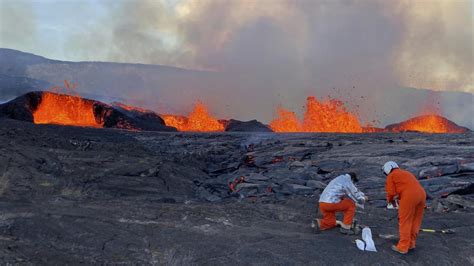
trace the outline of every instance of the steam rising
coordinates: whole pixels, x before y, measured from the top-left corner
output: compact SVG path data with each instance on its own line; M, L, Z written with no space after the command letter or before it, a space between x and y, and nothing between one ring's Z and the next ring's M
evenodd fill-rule
M354 106L361 103L360 114L368 119L375 109L380 109L380 95L398 86L405 86L446 91L462 91L474 93L473 46L473 3L468 0L395 1L309 0L244 0L214 1L206 0L158 1L144 0L140 1L103 1L98 8L104 11L93 24L72 32L64 32L65 41L55 50L64 51L50 56L63 59L146 63L178 66L191 69L208 70L221 73L221 79L206 90L192 92L204 99L212 98L214 110L221 116L232 114L237 117L263 119L269 122L271 114L262 114L282 103L292 110L301 111L301 104L308 95L324 96L331 95L348 100ZM31 31L36 22L33 14L19 24L10 11L32 12L27 8L18 8L17 2L2 2L2 17L0 46L13 46L20 43L18 33L24 28ZM21 45L25 50L48 56L46 47L37 47L40 41L31 40ZM82 20L88 17L79 11L88 2L73 1L67 4ZM172 97L173 92L162 88L159 97ZM41 32L35 32L30 38L41 38ZM365 98L363 103L358 100L361 96Z

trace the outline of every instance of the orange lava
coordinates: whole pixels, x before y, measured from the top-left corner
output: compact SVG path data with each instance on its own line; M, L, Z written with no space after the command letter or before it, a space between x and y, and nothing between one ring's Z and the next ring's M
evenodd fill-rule
M216 118L209 114L207 107L201 102L197 102L193 110L188 117L173 115L162 115L163 120L164 118L166 126L171 126L176 128L180 131L206 132L215 132L224 131L224 126Z
M420 115L399 123L387 126L387 129L392 132L402 132L413 131L427 133L463 133L468 131L468 129L459 126L453 122L441 116L442 111L442 107L440 101L440 97L439 93L435 92L429 92L428 96L426 97L426 101L422 107L419 111Z
M307 97L307 103L306 110L303 121L301 123L294 113L280 107L278 110L278 117L271 122L270 125L271 129L277 132L317 132L362 133L363 130L357 117L348 111L346 109L341 101L335 99L331 99L324 101L319 101L314 97Z
M300 122L299 122L298 118L295 113L285 109L281 106L277 108L278 115L279 116L270 123L270 128L275 132L300 132L302 131Z
M454 123L443 117L433 114L428 115L424 115L416 117L410 119L390 127L390 131L395 132L399 132L414 131L428 133L463 133L467 131L467 129L460 127Z
M94 127L103 127L103 123L96 120L93 109L93 102L81 98L76 96L44 92L41 98L41 101L37 108L33 113L34 123L37 124L54 124L75 126Z
M184 116L174 115L167 114L165 115L160 115L165 122L165 125L168 126L174 127L180 131L188 131L186 130L187 126L188 118Z

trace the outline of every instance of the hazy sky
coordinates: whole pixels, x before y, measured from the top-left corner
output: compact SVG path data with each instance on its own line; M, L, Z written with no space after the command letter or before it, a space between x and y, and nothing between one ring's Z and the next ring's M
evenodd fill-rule
M181 113L189 112L197 98L209 104L213 113L224 118L250 119L255 118L268 122L274 114L275 107L280 104L301 114L307 96L313 95L318 97L333 96L348 102L349 109L357 111L362 120L380 119L382 124L396 121L418 114L401 107L406 102L415 110L424 103L404 101L397 92L399 87L424 88L441 91L462 91L474 93L474 4L472 0L158 0L0 0L0 46L38 54L48 58L71 61L104 61L170 65L184 68L211 71L220 75L219 82L209 84L209 88L198 88L190 84L183 85L183 92L179 93L170 88L151 86L144 95L155 95L140 100L162 101ZM473 125L471 106L452 101L443 109L451 110L448 117L466 125ZM389 111L385 103L393 103Z
M256 73L270 77L283 75L302 84L316 78L319 86L343 86L356 80L365 86L389 83L405 86L474 92L473 79L473 22L474 6L471 0L436 0L402 1L303 0L164 0L160 1L138 0L115 0L105 1L83 0L1 0L0 46L26 51L56 59L76 61L88 60L163 64L195 69L208 69L214 71Z

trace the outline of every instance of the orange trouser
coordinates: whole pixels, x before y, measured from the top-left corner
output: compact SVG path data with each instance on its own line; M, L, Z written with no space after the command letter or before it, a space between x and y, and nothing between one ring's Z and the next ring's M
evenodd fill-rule
M336 212L343 212L344 216L343 223L347 225L351 225L353 221L355 215L356 205L351 199L345 198L338 203L330 203L320 202L319 204L320 210L323 215L323 218L320 223L320 229L325 230L330 229L336 227Z
M401 198L398 212L399 214L399 229L400 239L398 243L397 248L402 251L408 251L409 248L415 248L416 244L416 240L422 221L426 198L425 190L413 190L411 191L404 191L403 195Z

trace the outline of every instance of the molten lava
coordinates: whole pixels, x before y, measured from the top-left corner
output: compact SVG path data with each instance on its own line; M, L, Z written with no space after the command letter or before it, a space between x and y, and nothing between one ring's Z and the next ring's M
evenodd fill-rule
M353 114L346 110L343 103L339 100L331 99L324 101L319 101L314 97L308 97L307 100L306 113L305 111L303 122L300 122L294 113L280 107L278 110L278 117L270 123L270 127L276 132L326 132L357 133L364 132L357 117Z
M93 108L93 102L75 96L45 92L41 96L41 102L33 113L34 123L37 124L54 124L75 126L96 127L103 127L103 123L96 120Z
M285 109L282 107L278 107L277 111L279 116L270 123L270 128L275 132L300 132L302 131L300 123L295 113Z
M388 126L387 129L392 132L399 132L414 131L428 133L463 133L468 131L467 129L459 126L445 118L438 115L431 114L429 115L424 115L412 118L401 123Z
M427 133L463 133L469 131L467 128L461 127L449 120L441 116L442 111L442 107L440 103L440 99L439 93L435 92L429 92L426 101L422 107L419 111L419 116L410 119L400 123L387 126L388 131L393 132L402 132L413 131Z
M208 132L224 131L224 126L217 119L210 115L206 106L202 102L197 102L193 110L188 117L172 115L162 115L163 120L164 118L166 126L171 126L176 128L180 131Z
M307 102L307 110L304 116L303 127L303 131L308 132L349 132L358 133L362 132L362 128L357 117L353 114L347 111L341 101L333 99L324 102L320 102L314 97L308 97Z
M184 116L175 115L171 115L167 114L168 115L160 115L163 119L164 120L166 125L169 126L174 127L179 131L188 131L186 130L187 126L188 118Z

